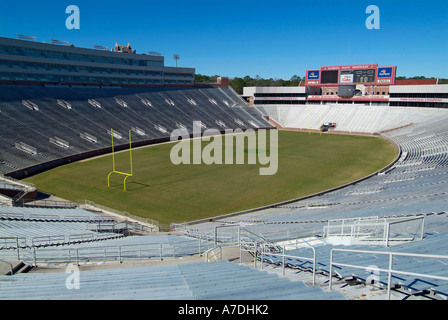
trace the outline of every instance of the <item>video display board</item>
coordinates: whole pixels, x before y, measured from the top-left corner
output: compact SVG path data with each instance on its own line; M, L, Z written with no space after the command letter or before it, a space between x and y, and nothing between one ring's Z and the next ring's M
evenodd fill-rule
M354 65L321 67L320 69L307 70L306 77L306 85L322 85L331 84L336 85L359 84L371 85L376 84L394 84L396 75L396 67L391 66L387 67L380 67L376 64L368 64L364 65Z
M331 84L338 83L338 79L339 71L337 70L333 70L331 71L322 71L321 82L323 84Z

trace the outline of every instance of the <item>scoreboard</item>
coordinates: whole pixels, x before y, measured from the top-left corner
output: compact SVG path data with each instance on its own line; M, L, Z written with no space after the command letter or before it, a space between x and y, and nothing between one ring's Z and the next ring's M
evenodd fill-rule
M365 70L358 70L354 71L354 83L374 83L375 81L375 70L373 69L369 69Z
M396 67L379 67L375 64L368 64L366 65L354 65L340 66L322 67L318 70L307 70L306 79L306 85L326 85L363 84L367 85L382 84L394 84L396 75Z

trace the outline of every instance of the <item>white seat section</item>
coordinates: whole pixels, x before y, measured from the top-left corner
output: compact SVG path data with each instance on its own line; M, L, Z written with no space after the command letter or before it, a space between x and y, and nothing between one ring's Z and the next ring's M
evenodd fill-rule
M286 128L313 129L320 129L321 125L326 122L336 122L338 131L370 133L378 133L430 119L437 119L440 117L448 118L448 110L438 109L407 107L371 106L343 104L328 104L324 105L284 106L274 106L266 105L260 106L260 110Z

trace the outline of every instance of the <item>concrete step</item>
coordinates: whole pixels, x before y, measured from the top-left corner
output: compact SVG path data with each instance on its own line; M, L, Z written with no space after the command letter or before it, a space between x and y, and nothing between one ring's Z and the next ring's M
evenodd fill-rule
M11 275L11 267L12 269L12 274L24 273L28 273L33 267L31 265L27 264L22 261L0 261L0 275Z

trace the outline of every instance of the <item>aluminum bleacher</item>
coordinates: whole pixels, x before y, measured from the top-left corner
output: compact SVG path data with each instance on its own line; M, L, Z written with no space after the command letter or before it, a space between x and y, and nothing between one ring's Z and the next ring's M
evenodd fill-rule
M0 257L6 259L17 258L24 260L37 248L60 246L71 244L97 242L101 240L113 239L123 237L123 230L127 226L110 218L103 217L88 211L77 208L65 209L55 209L32 207L18 207L6 206L0 205Z
M265 105L256 108L262 113L268 116L286 128L310 129L319 130L322 124L328 122L333 122L337 123L337 130L347 132L378 133L415 123L419 123L426 120L433 119L438 119L439 115L446 118L448 115L448 111L443 109L403 107L375 106L328 104L326 105L282 106L275 106Z
M232 91L219 88L123 88L119 87L109 88L74 87L8 86L0 86L0 144L2 151L0 158L0 173L9 173L45 162L100 149L110 147L110 128L123 137L116 139L118 145L127 143L127 134L129 130L134 130L133 142L141 142L164 138L168 138L173 130L178 129L180 124L192 132L193 121L200 121L208 128L221 129L247 129L271 127L263 118L261 113L243 109L244 102ZM35 107L31 109L26 104L32 103Z
M96 238L86 238L86 241L82 241L67 243L62 243L57 246L48 246L39 248L35 251L34 248L25 248L20 251L20 259L30 264L40 265L50 263L63 263L108 262L112 262L116 261L123 262L143 262L154 261L200 255L213 247L213 242L206 240L194 239L187 237L172 235L130 236L124 237L117 234L113 235L109 233L99 233Z
M66 285L67 273L32 273L0 278L2 289L0 293L0 299L6 300L53 299L74 300L78 299L105 300L163 300L251 300L255 299L308 300L345 300L344 296L336 292L326 293L321 288L313 287L308 287L303 284L293 283L286 279L248 267L228 262L217 262L211 263L200 262L159 266L80 271L80 284L79 289L67 290Z
M389 275L387 271L392 260L391 286L403 290L411 294L421 293L425 291L442 294L448 296L446 289L448 274L446 267L448 260L446 240L448 236L448 232L442 233L428 233L422 241L392 247L352 246L337 246L326 244L315 247L317 266L316 273L328 275L332 273L333 283L342 279L356 279L364 282L371 278L374 270L375 279L377 287L388 285ZM293 257L310 257L309 248L287 249L285 261L288 267L299 272L310 272L313 265L311 261ZM282 265L282 255L271 255L267 252L263 257L264 261L276 265ZM320 285L329 284L327 282ZM364 267L358 268L354 266Z

